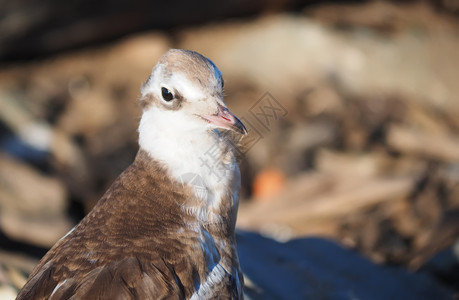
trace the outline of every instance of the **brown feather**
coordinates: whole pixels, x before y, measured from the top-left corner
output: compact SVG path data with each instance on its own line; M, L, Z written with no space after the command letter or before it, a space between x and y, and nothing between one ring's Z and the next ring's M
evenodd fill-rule
M37 299L185 299L190 297L208 274L206 258L200 245L200 235L187 225L197 221L191 216L182 212L181 206L193 198L193 191L172 180L161 166L144 152L140 150L134 162L114 183L94 208L71 233L57 243L45 256L31 274L28 281L17 297L18 300ZM230 246L234 241L234 227L224 224L231 219L232 211L222 212L223 224L207 224L205 229L217 239L229 240ZM228 262L223 267L231 272L231 268L238 265L234 249L219 249L222 260ZM221 285L221 298L238 299L234 294L235 286L234 279L229 276ZM61 284L54 294L50 297L57 284Z

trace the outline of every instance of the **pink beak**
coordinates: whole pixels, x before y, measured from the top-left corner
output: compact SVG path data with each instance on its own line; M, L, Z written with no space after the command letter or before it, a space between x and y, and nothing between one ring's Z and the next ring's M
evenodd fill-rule
M243 134L247 134L247 130L242 122L232 113L225 107L219 104L217 113L212 115L199 115L201 117L217 127L235 131Z

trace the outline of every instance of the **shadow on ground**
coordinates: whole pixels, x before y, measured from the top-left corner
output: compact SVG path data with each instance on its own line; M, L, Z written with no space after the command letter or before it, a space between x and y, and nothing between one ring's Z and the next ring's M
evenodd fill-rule
M284 243L278 242L255 233L239 231L237 235L240 261L246 280L246 295L251 299L370 299L452 299L452 292L441 286L426 273L411 273L401 268L376 265L353 251L345 249L336 243L326 239L313 237L297 239Z

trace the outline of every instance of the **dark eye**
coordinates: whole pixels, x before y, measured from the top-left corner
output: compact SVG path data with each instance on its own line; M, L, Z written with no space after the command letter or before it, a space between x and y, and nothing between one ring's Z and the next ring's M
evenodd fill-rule
M224 86L224 80L225 79L221 78L221 83L222 89Z
M162 96L165 101L169 101L173 100L174 96L173 95L167 88L163 87L161 89Z

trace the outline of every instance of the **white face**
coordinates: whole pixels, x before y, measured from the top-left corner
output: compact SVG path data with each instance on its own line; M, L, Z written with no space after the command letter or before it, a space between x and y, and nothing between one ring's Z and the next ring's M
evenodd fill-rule
M231 145L224 140L226 136L215 134L215 129L220 128L234 130L242 133L246 132L244 125L228 110L223 101L223 82L220 71L210 60L195 52L183 50L170 50L159 61L150 77L141 89L142 97L140 101L143 108L143 113L139 127L139 142L140 148L148 153L154 159L164 164L168 169L172 177L181 182L182 175L191 173L198 175L202 178L208 192L203 200L210 205L218 206L223 195L232 191L233 184L238 181L239 173ZM201 159L208 160L213 169L224 170L223 175L215 175ZM212 149L212 158L208 158L208 152Z
M245 130L241 122L227 109L223 99L223 81L221 72L210 60L194 52L183 50L171 50L163 56L154 69L149 79L142 88L142 97L141 102L144 108L144 114L154 115L153 119L165 130L178 130L182 132L197 131L206 131L218 128L233 129L241 132Z

